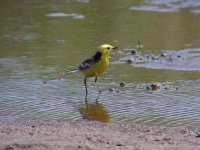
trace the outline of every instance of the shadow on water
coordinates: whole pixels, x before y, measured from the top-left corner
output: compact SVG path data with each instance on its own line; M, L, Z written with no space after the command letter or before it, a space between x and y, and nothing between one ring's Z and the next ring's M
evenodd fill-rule
M112 120L110 116L108 111L107 110L103 105L103 104L99 102L99 95L98 98L94 101L96 102L90 102L86 99L84 104L78 106L78 110L80 113L83 119L89 119L87 120L97 121L101 122L108 123L112 122Z

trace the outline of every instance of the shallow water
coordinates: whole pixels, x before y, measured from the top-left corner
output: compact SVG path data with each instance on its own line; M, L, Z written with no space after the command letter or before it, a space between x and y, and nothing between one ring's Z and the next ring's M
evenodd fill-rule
M200 17L198 12L200 8L200 4L194 0L188 0L130 1L110 0L103 3L96 0L92 1L86 0L46 1L42 0L28 1L23 0L19 1L14 1L9 0L0 2L0 106L0 120L30 119L68 120L85 119L98 120L104 122L118 122L135 123L151 125L199 127L200 121L200 43L200 30L199 26L200 22ZM105 73L99 80L99 85L103 91L99 97L98 90L93 83L94 79L88 80L89 88L89 97L85 105L85 92L82 74L76 74L63 77L63 72L76 66L83 60L90 55L94 54L98 46L104 43L109 43L121 47L111 55L111 65ZM146 89L147 85L153 82L159 82L161 86L159 90L151 91ZM121 81L126 83L124 87L118 86ZM137 49L137 54L132 55L131 51ZM168 9L176 11L158 11L161 9ZM132 64L125 63L129 59L133 60ZM141 41L141 47L138 48L138 41ZM167 54L163 58L161 52Z

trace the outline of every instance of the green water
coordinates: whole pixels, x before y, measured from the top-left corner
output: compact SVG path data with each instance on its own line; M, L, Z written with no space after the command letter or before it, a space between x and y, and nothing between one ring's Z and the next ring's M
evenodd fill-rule
M115 0L103 1L91 0L62 0L54 1L38 0L30 1L22 0L16 1L12 0L0 1L0 119L5 120L11 120L28 118L29 119L72 120L86 118L83 114L83 110L88 110L85 104L85 90L83 84L83 78L82 74L78 74L62 77L63 72L77 66L82 61L89 56L94 54L100 45L106 43L114 45L119 47L118 51L111 55L111 64L106 72L99 80L99 85L103 91L99 98L97 90L93 83L93 79L88 80L89 88L89 92L88 105L95 108L89 110L93 111L98 107L98 115L102 112L114 122L123 122L170 126L189 126L198 127L200 120L200 93L200 42L200 14L191 12L200 9L200 4L195 1L178 0L175 4L169 0L164 2L160 7L166 7L167 4L172 4L178 6L176 11L169 12L140 10L132 10L131 7L135 7L155 5L147 1ZM140 40L143 47L139 50L138 57L145 57L146 54L159 56L162 51L173 52L181 55L181 60L175 60L173 64L156 65L162 62L147 62L142 65L138 62L135 64L129 65L123 62L132 56L126 49L133 49L137 44ZM152 82L159 82L168 84L164 86L158 91L150 92L146 90L146 85ZM119 84L123 80L126 84L124 88L120 87ZM109 88L114 88L114 92L109 92ZM168 90L164 90L167 85ZM94 103L97 99L98 103Z

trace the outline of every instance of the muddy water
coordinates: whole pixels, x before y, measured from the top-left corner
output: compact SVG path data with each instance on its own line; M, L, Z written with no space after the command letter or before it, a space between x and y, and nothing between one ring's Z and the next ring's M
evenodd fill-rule
M200 121L200 43L199 44L200 36L200 4L195 0L168 0L148 1L112 0L104 2L85 0L46 1L42 0L28 1L25 0L17 1L8 0L0 2L0 120L32 119L69 120L83 119L98 120L104 122L125 122L152 125L175 126L184 126L199 127ZM85 90L83 86L83 78L81 74L77 74L64 77L62 75L64 71L71 69L97 50L97 47L104 43L110 43L119 47L118 51L113 52L111 59L112 63L107 71L99 80L99 85L103 91L98 97L97 89L93 83L93 79L89 80L89 95L87 103L85 103ZM152 91L146 89L153 82L158 82L160 89ZM124 87L118 86L122 80L126 83ZM126 63L129 59L133 61L130 65ZM137 54L130 54L136 49ZM138 41L142 42L138 46Z

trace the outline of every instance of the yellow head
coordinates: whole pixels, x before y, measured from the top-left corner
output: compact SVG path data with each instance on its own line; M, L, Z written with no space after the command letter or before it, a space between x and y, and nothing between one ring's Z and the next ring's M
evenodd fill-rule
M100 46L99 49L101 50L99 50L104 56L108 56L110 54L113 49L117 49L119 47L115 47L111 45L108 44L104 44Z

